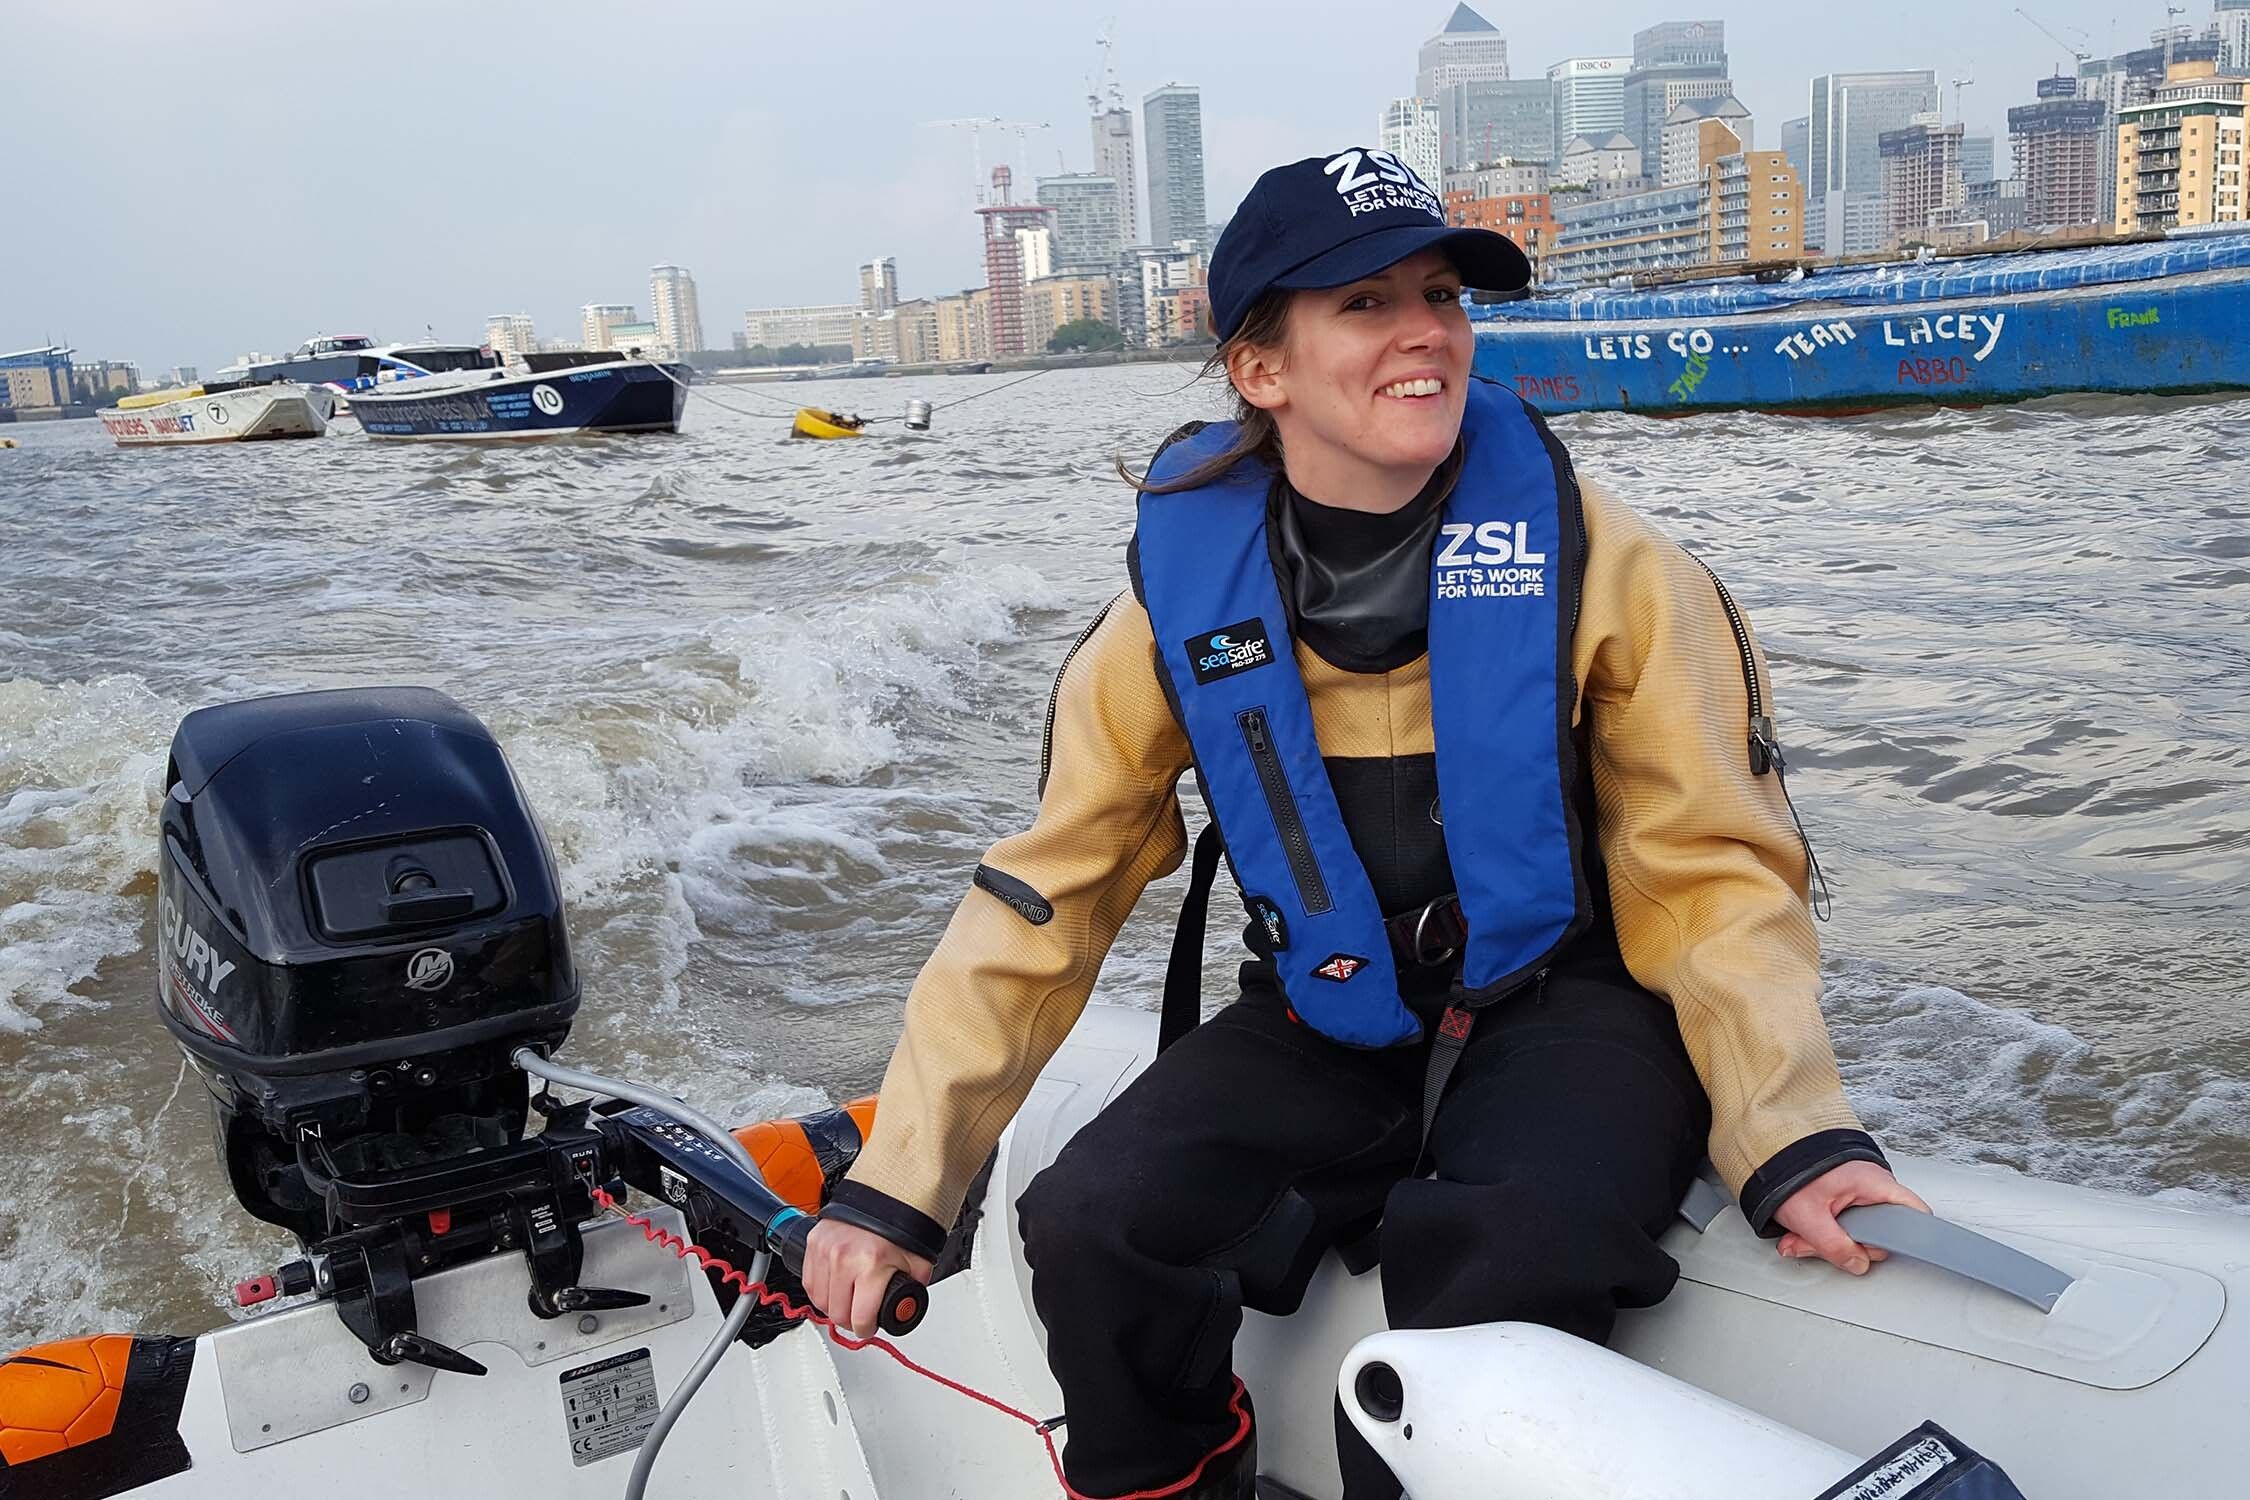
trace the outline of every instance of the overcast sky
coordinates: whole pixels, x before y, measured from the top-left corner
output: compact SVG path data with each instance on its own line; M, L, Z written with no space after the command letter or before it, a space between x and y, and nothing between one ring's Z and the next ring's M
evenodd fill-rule
M529 312L543 336L575 333L581 303L630 302L648 315L648 267L674 261L696 275L706 340L723 349L748 306L856 300L858 261L895 254L904 296L942 295L982 281L967 135L919 122L973 115L1052 123L1029 138L1032 172L1090 169L1084 78L1098 69L1096 37L1114 14L1119 81L1137 118L1142 94L1171 80L1202 88L1210 214L1222 220L1265 166L1371 139L1384 102L1412 91L1416 48L1452 11L1439 0L1050 0L586 3L582 0L404 0L283 6L215 0L0 0L0 351L63 340L88 357L214 367L241 351L284 351L318 330L479 341L488 313ZM1755 116L1760 147L1778 147L1780 121L1806 112L1807 81L1815 72L1913 66L1977 80L1965 97L1969 124L1997 129L2006 164L2005 113L2065 57L2000 0L1916 0L1830 9L1792 0L1739 0L1690 12L1645 1L1579 0L1563 6L1481 8L1508 39L1513 73L1532 78L1564 56L1628 54L1633 30L1669 18L1723 18L1737 92ZM2164 5L2040 0L2028 7L2052 28L2083 27L2097 52L2144 44ZM1013 136L988 136L986 160L1018 150ZM2185 0L2199 29L2210 0Z

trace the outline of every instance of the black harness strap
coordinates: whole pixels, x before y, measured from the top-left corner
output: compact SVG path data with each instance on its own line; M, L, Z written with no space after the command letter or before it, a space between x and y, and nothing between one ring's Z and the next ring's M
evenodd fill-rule
M1210 896L1215 883L1223 845L1216 820L1207 823L1194 843L1188 889L1181 906L1165 974L1157 1051L1165 1050L1200 1023L1202 1007L1202 962Z
M1425 1071L1421 1133L1413 1175L1419 1174L1436 1113L1448 1083L1465 1050L1477 1011L1458 1003L1449 1003L1441 1016Z

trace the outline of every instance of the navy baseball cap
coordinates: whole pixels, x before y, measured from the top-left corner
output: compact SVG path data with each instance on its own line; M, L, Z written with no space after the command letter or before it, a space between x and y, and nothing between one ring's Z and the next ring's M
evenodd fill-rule
M1429 248L1444 249L1470 288L1510 292L1530 285L1533 269L1520 247L1493 230L1447 226L1441 198L1408 167L1385 151L1356 147L1332 155L1306 158L1263 173L1221 235L1209 261L1208 292L1213 322L1221 339L1232 336L1254 302L1268 289L1319 289L1349 284Z

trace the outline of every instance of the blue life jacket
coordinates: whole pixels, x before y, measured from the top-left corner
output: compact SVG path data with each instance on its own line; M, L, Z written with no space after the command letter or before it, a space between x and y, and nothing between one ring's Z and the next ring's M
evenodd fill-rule
M1572 649L1583 525L1567 463L1517 396L1485 380L1470 381L1463 426L1463 463L1433 546L1428 638L1430 689L1444 837L1467 930L1457 1004L1496 998L1530 977L1578 927L1588 906L1573 793L1576 771L1570 719L1576 694ZM1187 491L1141 496L1132 560L1135 589L1151 620L1164 682L1189 739L1203 790L1246 903L1265 931L1284 993L1302 1020L1337 1041L1374 1048L1418 1039L1422 1024L1401 1000L1389 932L1327 775L1267 538L1270 470L1246 461L1218 480ZM1232 423L1212 425L1165 448L1151 468L1152 481L1181 474L1226 449L1237 433Z

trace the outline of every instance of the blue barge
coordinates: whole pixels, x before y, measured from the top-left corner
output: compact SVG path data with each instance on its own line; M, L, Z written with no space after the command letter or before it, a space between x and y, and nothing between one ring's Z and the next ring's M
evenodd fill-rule
M1648 290L1589 290L1476 307L1475 372L1506 384L1545 412L1632 410L1662 414L1745 409L1834 416L1904 404L1980 405L2071 392L2165 394L2250 388L2250 225L2232 232L2195 234L2159 241L1820 270L1775 283L1740 277Z

